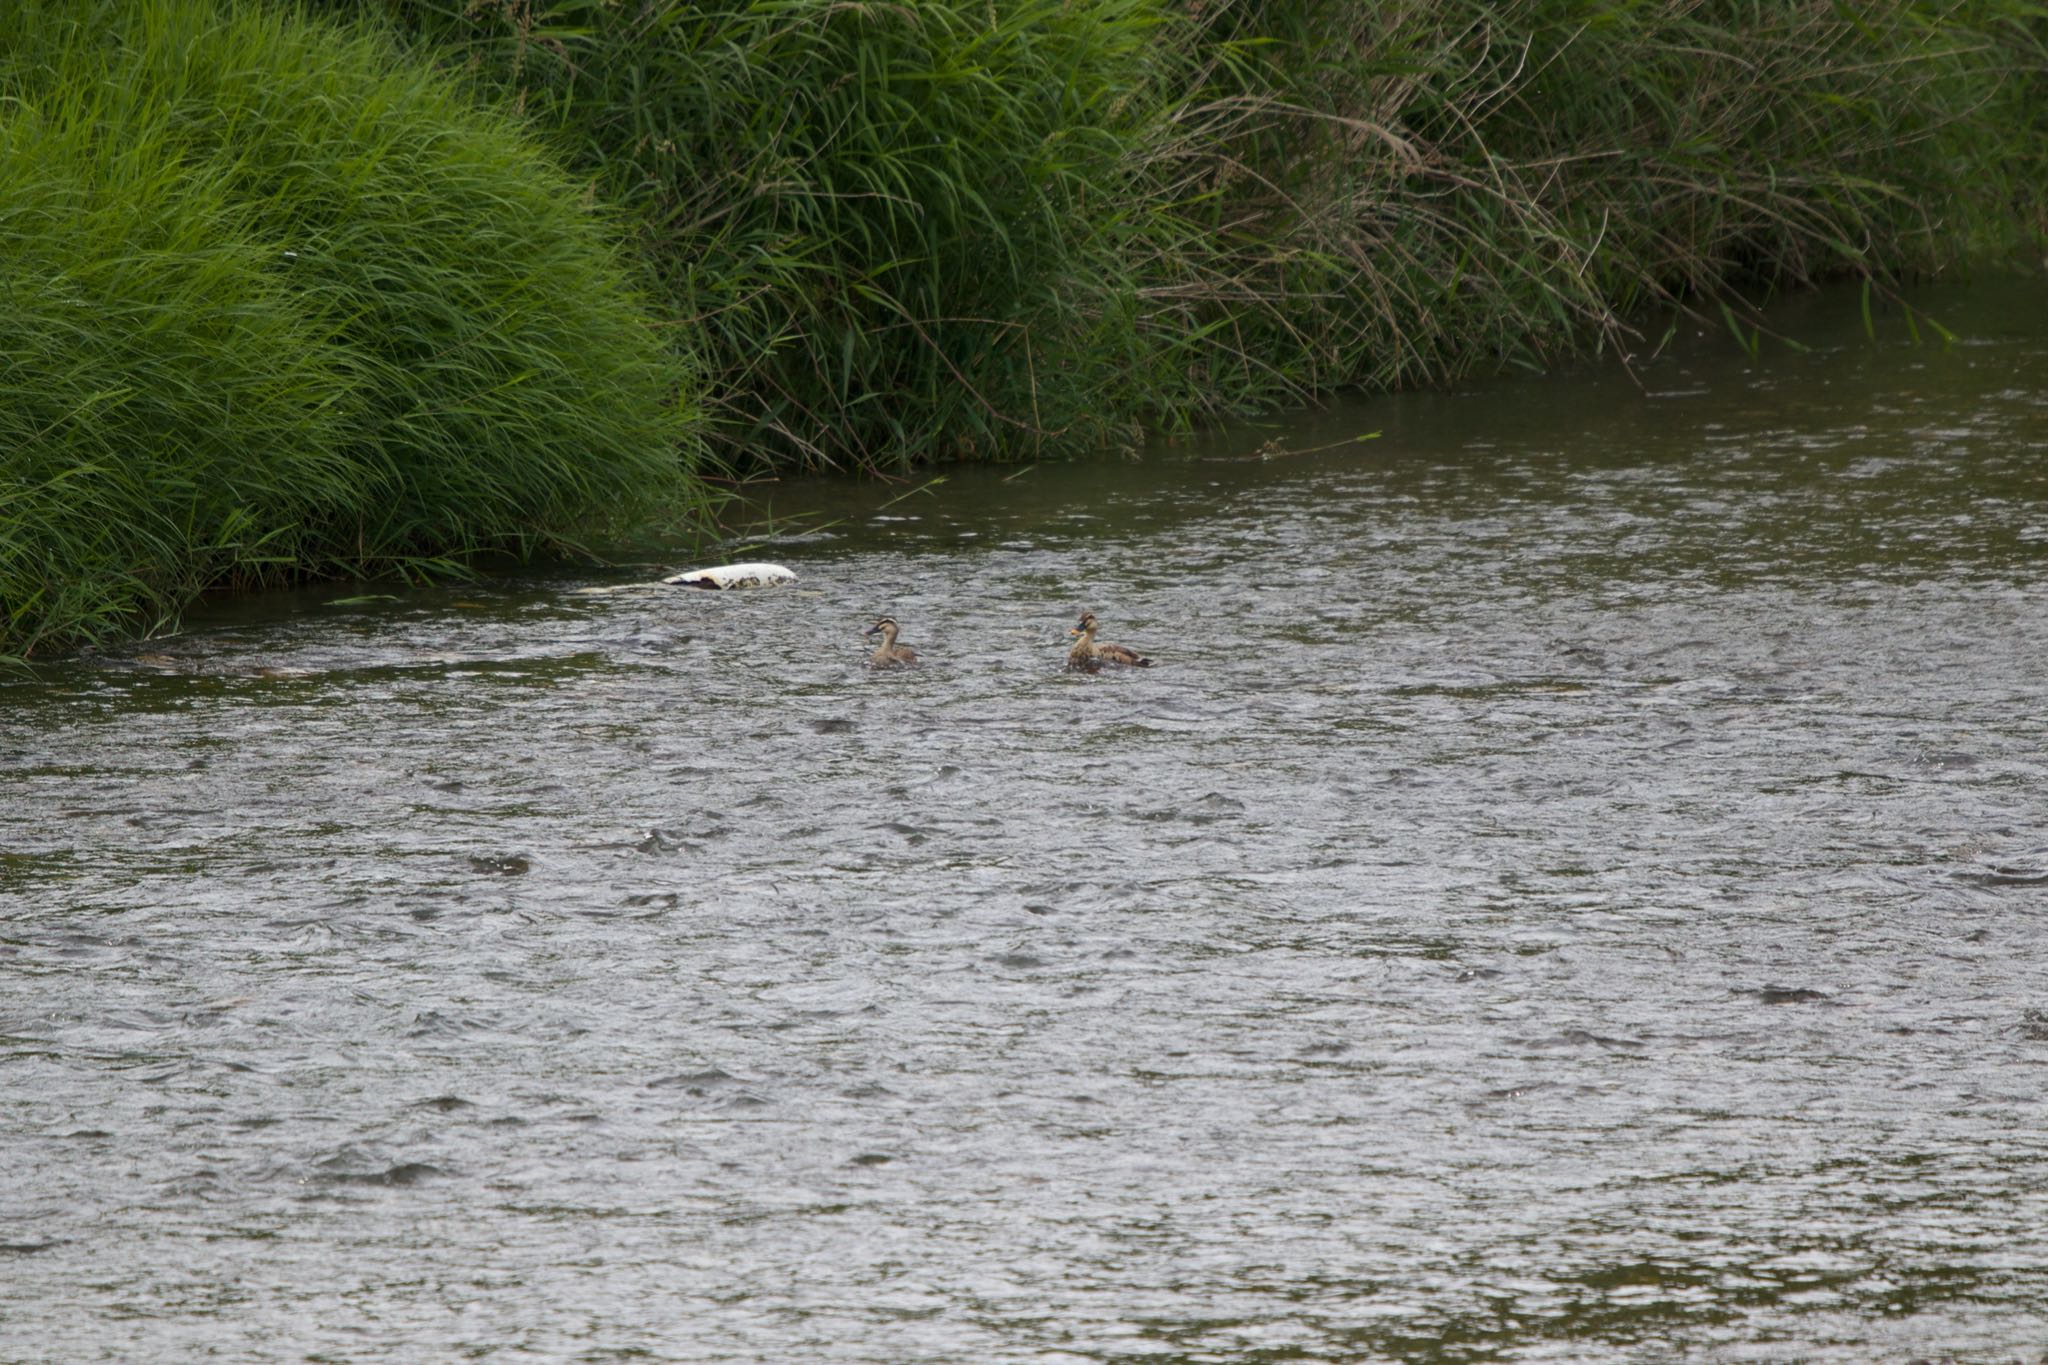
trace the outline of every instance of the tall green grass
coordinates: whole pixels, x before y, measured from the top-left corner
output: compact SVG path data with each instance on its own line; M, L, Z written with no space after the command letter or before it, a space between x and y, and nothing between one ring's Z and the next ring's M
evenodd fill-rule
M652 326L611 241L614 229L515 123L380 37L266 7L199 0L17 0L0 34L0 654L153 625L208 587L305 575L443 569L485 553L530 553L637 510L702 506L702 490L688 471L689 376L672 341Z
M1852 6L1729 0L1400 0L900 0L724 0L331 0L385 14L446 61L507 95L632 217L676 319L699 340L717 439L735 460L891 468L925 459L1086 448L1142 425L1173 427L1338 386L1431 383L1483 364L1543 365L1590 348L1644 354L1646 309L1715 307L1744 289L1845 271L1880 280L1946 263L2038 205L2043 131L2022 93L2041 71L2041 22L2029 0Z
M915 0L911 3L763 0L745 4L396 0L387 6L448 61L505 92L636 220L640 243L704 360L712 436L732 459L834 467L894 467L910 460L1093 444L1134 422L1124 367L1145 363L1130 269L1147 204L1132 189L1130 156L1158 111L1155 70L1173 60L1167 16L1150 0Z

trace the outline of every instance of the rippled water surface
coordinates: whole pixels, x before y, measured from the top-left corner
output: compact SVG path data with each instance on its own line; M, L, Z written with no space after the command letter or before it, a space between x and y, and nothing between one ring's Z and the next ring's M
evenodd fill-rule
M1863 336L1847 299L1784 315L1815 350L1749 361L1712 341L1658 365L1378 401L1122 461L951 474L927 490L822 484L775 490L766 556L802 575L795 588L721 595L641 586L651 572L526 579L347 603L348 591L261 600L174 637L0 686L0 1354L10 1361L1357 1362L2034 1360L2048 1338L2048 288L1997 282L1931 304L1962 338L1949 349ZM1087 677L1061 670L1067 627L1083 606L1159 665ZM887 610L930 663L897 676L866 671L860 628Z

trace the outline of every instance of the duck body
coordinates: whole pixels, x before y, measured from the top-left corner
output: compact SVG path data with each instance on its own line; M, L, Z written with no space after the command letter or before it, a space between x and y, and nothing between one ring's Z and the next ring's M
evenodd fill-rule
M1070 630L1070 636L1078 637L1068 654L1067 665L1069 669L1096 672L1105 664L1124 667L1151 667L1150 659L1123 645L1096 642L1097 622L1093 612L1084 612L1075 627Z
M869 666L879 668L911 666L918 662L918 652L911 647L897 643L899 628L894 618L881 617L863 633L871 638L880 634L883 642L870 654Z

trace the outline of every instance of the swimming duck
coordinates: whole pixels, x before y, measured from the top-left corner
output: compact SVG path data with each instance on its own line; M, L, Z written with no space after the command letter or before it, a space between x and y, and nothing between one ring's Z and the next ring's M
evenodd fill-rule
M879 618L863 633L869 637L881 634L883 643L874 650L869 660L870 667L890 667L912 665L918 661L918 654L912 647L896 644L899 629L898 624L892 617L884 616Z
M1079 637L1068 654L1068 668L1094 671L1105 663L1137 667L1150 667L1152 661L1129 648L1118 644L1096 643L1095 636L1098 624L1093 612L1084 612L1069 636Z

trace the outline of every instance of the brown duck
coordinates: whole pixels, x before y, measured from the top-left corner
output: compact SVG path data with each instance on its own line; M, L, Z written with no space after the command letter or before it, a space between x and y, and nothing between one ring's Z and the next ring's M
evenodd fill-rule
M899 630L898 624L892 617L884 616L879 618L863 633L869 637L881 634L882 642L870 656L869 663L871 667L896 667L916 664L919 656L913 648L896 643Z
M1093 612L1084 612L1069 636L1079 637L1068 654L1068 668L1095 672L1105 663L1133 667L1150 667L1152 661L1126 646L1095 641L1097 622Z

